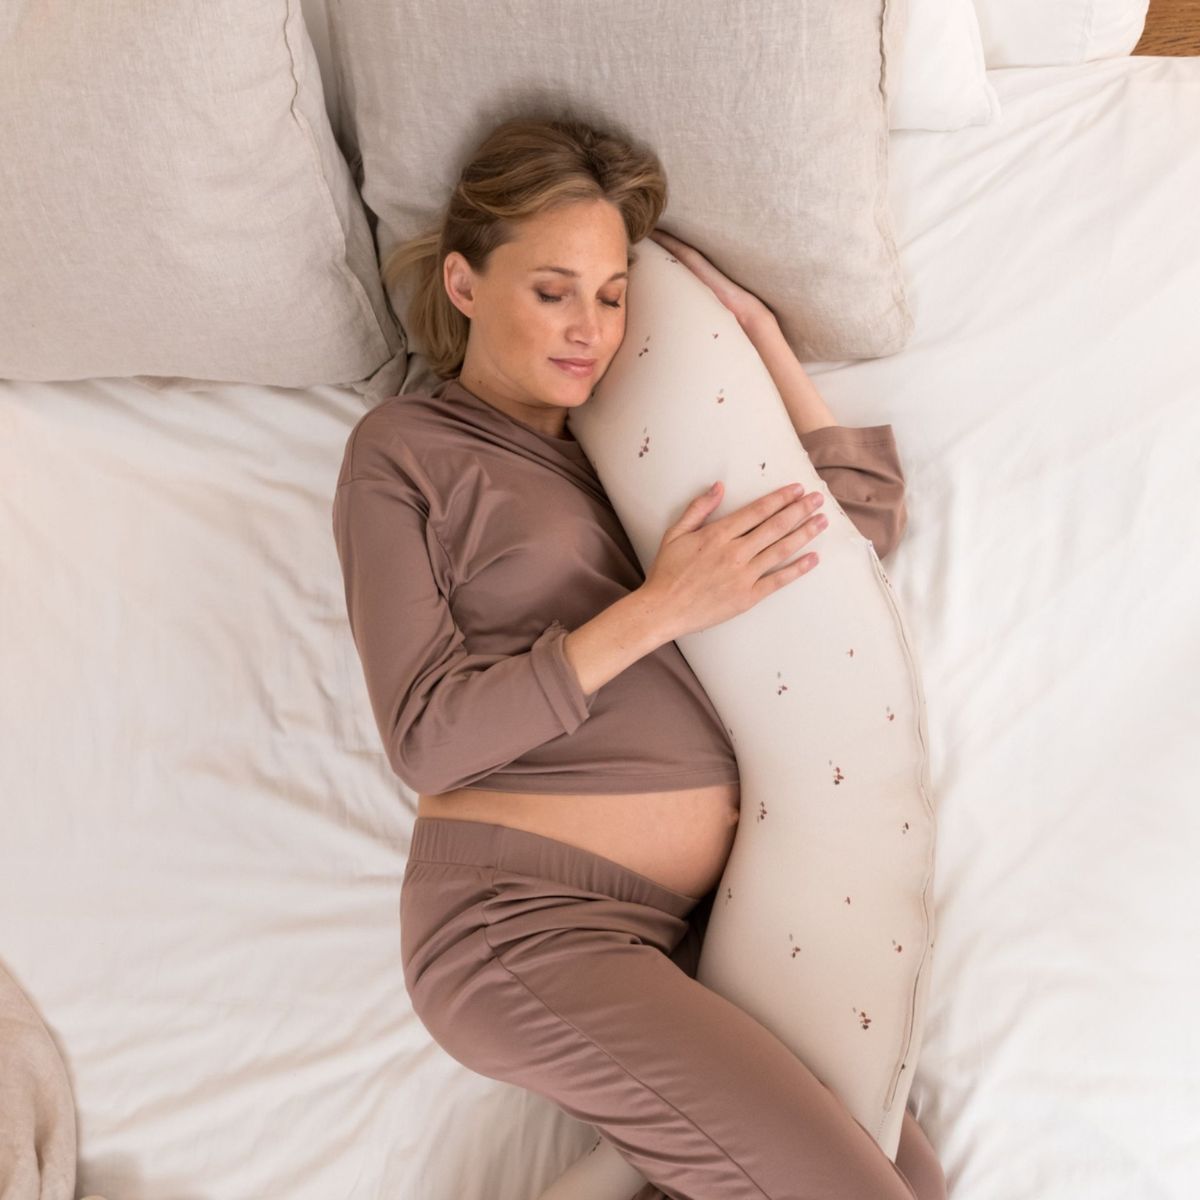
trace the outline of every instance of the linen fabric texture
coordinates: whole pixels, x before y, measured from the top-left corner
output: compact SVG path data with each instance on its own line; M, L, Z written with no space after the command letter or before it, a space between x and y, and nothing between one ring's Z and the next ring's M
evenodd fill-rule
M330 126L317 62L298 0L263 6L223 0L201 5L75 5L56 0L22 0L17 18L0 20L0 262L0 378L41 381L130 376L155 388L164 380L247 382L290 387L352 383L370 375L401 348L401 336L386 304L367 215Z

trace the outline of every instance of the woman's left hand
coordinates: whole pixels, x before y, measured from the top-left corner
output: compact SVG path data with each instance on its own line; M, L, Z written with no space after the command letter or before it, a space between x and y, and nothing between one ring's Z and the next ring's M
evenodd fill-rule
M731 280L715 267L699 250L656 227L648 236L673 254L706 284L725 307L735 315L742 327L765 318L774 319L774 315L766 304L757 297Z

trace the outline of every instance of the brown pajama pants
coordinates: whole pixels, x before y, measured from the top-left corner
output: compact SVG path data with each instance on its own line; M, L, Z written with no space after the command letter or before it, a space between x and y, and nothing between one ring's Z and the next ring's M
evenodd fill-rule
M414 1009L431 1036L446 1052L473 1071L544 1095L581 1122L591 1123L649 1182L635 1200L945 1200L946 1182L936 1154L909 1110L894 1165L840 1101L780 1039L752 1016L694 978L714 891L699 899L673 891L607 858L530 832L477 821L417 818L402 887L400 909L404 978Z

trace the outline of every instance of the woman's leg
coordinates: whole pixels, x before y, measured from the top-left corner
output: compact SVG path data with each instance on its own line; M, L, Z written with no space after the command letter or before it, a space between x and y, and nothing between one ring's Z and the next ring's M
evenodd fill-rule
M406 983L421 1021L449 1054L478 1073L512 1083L549 1098L578 1120L594 1125L639 1172L674 1200L924 1200L844 1106L778 1038L742 1009L701 984L670 958L688 932L687 914L696 903L610 861L538 835L473 822L419 821L400 902Z
M943 1169L935 1151L911 1110L906 1108L897 1152L896 1165L920 1200L947 1200L947 1184Z
M920 1200L946 1200L947 1195L945 1175L935 1152L911 1110L906 1109L898 1150L896 1165ZM629 1200L667 1200L666 1194L653 1183L648 1183Z
M947 1185L943 1169L935 1151L911 1110L906 1107L895 1164L919 1200L947 1200ZM669 957L686 973L694 978L697 972L701 948L713 904L720 889L720 884L703 896L689 915L689 930ZM664 1200L664 1192L649 1183L631 1200Z

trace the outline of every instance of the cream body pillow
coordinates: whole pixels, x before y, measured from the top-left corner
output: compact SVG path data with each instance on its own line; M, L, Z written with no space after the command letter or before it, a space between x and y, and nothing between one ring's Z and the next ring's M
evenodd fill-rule
M329 124L318 66L298 0L269 4L65 4L60 0L22 0L15 15L0 20L0 294L0 378L46 381L110 376L251 382L292 387L360 381L392 358L403 343L384 296L367 216Z
M767 369L734 317L692 271L653 239L642 239L630 271L627 332L621 348L586 404L570 412L568 425L592 462L645 571L654 562L664 531L713 480L722 479L727 497L710 522L793 480L823 492L829 527L788 561L815 549L818 567L731 619L676 641L730 731L741 775L741 813L736 839L714 901L696 978L751 1014L792 1048L894 1160L921 1042L935 928L932 900L935 836L922 681L911 637L872 542L857 530L813 468ZM606 1140L555 1182L545 1199L627 1200L646 1181Z
M574 116L645 143L659 155L669 179L670 199L662 220L684 240L705 245L715 264L765 300L802 358L828 361L882 356L902 349L913 329L888 196L887 69L902 39L907 0L814 0L799 7L790 1L699 0L650 6L638 0L569 4L548 0L492 5L453 0L432 4L415 0L328 0L347 152L361 154L362 196L378 220L376 234L381 264L396 245L436 224L470 151L502 120L517 116ZM370 383L369 396L395 395L408 364L402 361ZM391 305L403 326L412 283L402 279L389 289ZM407 351L425 358L430 350L409 332Z

